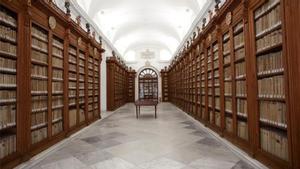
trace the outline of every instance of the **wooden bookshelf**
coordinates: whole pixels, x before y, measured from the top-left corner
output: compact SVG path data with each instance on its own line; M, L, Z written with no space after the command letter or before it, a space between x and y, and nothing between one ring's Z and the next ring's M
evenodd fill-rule
M135 100L135 82L136 74L135 70L134 70L130 67L129 66L128 79L128 102L134 102Z
M17 84L18 68L17 66L19 58L17 50L19 44L17 38L18 34L17 13L5 7L0 4L0 68L0 130L0 160L4 161L14 156L18 152L17 145L17 136L18 134L17 125L19 125L17 119L18 114L17 105L18 96L17 93L18 88Z
M181 109L242 149L252 156L272 168L299 168L299 163L296 157L299 157L299 135L295 134L298 118L295 103L291 98L295 99L294 95L299 96L298 87L294 84L299 80L294 80L298 68L293 63L295 58L293 49L288 48L287 44L293 44L295 48L296 41L288 41L295 38L291 34L284 29L294 30L288 16L284 16L289 8L286 4L296 4L293 0L285 0L267 1L251 0L249 1L226 1L220 9L216 8L216 13L194 36L176 56L171 62L167 70L169 97L169 101ZM194 99L192 94L196 93L196 114L193 109ZM193 63L194 59L196 65L194 70ZM299 14L291 13L297 17ZM192 91L196 86L196 92ZM292 115L296 119L290 119ZM298 22L295 26L299 28ZM195 69L195 79L193 74ZM294 76L290 76L291 71Z
M107 65L107 110L112 111L124 105L125 103L134 101L134 94L135 72L132 68L129 69L121 59L115 56L115 55L114 51L112 57L108 57L106 61Z
M168 97L169 93L168 88L169 90L168 83L168 76L167 67L164 68L166 69L162 69L160 73L161 73L161 83L162 87L161 85L162 91L162 102L167 102L169 101Z
M3 0L0 5L0 73L2 78L0 80L0 93L1 97L0 102L0 145L0 168L12 168L18 164L29 159L34 155L42 151L77 131L83 127L100 118L100 94L99 90L100 80L100 71L101 55L104 51L100 43L96 42L95 38L91 36L89 28L87 32L76 23L70 19L70 15L62 11L51 2L41 1L30 2L12 1L14 2ZM93 116L88 119L88 110L87 108L88 98L88 62L90 56L92 65L92 91ZM54 20L57 22L51 22L48 20Z

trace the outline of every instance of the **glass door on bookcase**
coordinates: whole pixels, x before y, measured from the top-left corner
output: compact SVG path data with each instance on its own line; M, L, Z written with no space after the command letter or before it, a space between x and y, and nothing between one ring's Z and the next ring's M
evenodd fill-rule
M216 126L221 127L221 122L220 105L220 86L219 69L219 49L218 42L215 42L213 45L213 82L214 90L213 88L214 98L214 112L215 118L214 116L215 124Z
M212 51L210 46L207 50L207 86L208 92L207 90L208 104L208 118L210 123L213 124L214 119L213 108L213 72L212 68L213 64L212 59Z
M73 127L76 126L77 122L77 78L78 80L77 71L77 51L76 47L70 45L69 48L69 56L68 60L69 64L69 70L68 77L69 82L68 86L69 96L69 127Z
M94 84L94 111L95 115L93 116L98 117L100 116L99 103L100 99L99 101L99 61L96 57L95 59L95 63L94 61L95 66L94 79L95 77L94 81L95 79Z
M55 36L53 36L52 41L52 135L55 135L63 131L63 118L64 100L63 93L64 87L63 89L64 82L63 78L64 70L64 62L63 58L64 54L64 41Z
M257 72L258 94L259 125L260 135L260 147L263 151L281 159L288 161L289 157L288 152L287 116L285 88L285 78L284 59L282 43L283 34L282 25L282 19L281 0L275 0L273 1L267 1L254 11L255 30L256 48L256 64Z
M49 75L48 68L49 64L48 49L48 41L49 39L47 31L41 27L33 23L32 25L31 32L32 41L31 42L31 101L32 99L31 107L32 111L31 112L31 143L34 144L40 142L48 137L48 87Z
M94 111L94 105L93 107L94 102L93 98L94 92L94 69L93 56L89 56L88 59L88 118L89 120L93 119Z
M0 160L15 153L17 150L16 139L17 131L16 127L17 127L16 119L17 113L17 44L17 15L11 11L0 5L0 54L0 146Z
M78 68L79 73L78 84L79 107L79 122L81 123L85 121L85 72L86 74L85 69L86 66L85 61L85 53L83 51L79 50L78 64L79 70Z
M196 53L196 76L195 80L196 86L195 85L196 89L195 88L196 92L196 119L199 119L201 116L201 68L200 55L199 51L200 53L200 48L201 47L197 46Z
M205 80L206 82L205 71L205 55L202 51L200 55L201 71L201 87L200 85L201 93L201 119L204 120L205 118L205 108L206 104L205 102L206 94L206 90L205 85L206 87ZM200 49L202 50L204 49Z
M235 85L236 89L235 93L236 100L237 120L237 136L245 140L248 140L248 123L247 104L247 100L246 79L246 69L245 54L245 50L244 29L244 25L243 20L236 25L235 26L233 30L234 42L234 55L235 81Z
M192 87L192 101L193 105L192 108L193 116L196 117L196 103L197 105L196 100L196 63L195 50L193 53L192 71L192 81L191 79Z
M224 81L224 95L225 101L224 99L225 123L225 130L228 132L232 133L233 131L233 120L232 101L232 76L231 57L231 44L230 46L231 41L229 32L228 32L223 35L223 61Z

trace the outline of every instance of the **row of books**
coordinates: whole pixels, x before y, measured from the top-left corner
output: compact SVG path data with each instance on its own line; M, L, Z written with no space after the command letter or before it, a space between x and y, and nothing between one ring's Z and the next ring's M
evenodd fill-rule
M232 94L232 83L230 82L224 82L224 94L227 96L231 96Z
M267 123L275 125L281 127L287 127L286 112L286 104L281 102L267 101L260 101L259 104L260 120Z
M9 41L16 42L17 34L16 30L12 29L9 27L3 26L5 25L0 25L0 38L4 39Z
M255 23L256 29L256 35L258 35L264 33L265 31L269 31L273 29L275 28L273 27L280 25L281 23L281 7L278 2L277 5L277 6L273 8L270 12L265 13L264 15L259 15L259 13L261 13L259 9L255 12L256 17L258 17Z
M34 24L32 24L31 32L32 36L36 37L43 40L44 41L48 41L48 33L44 30L38 26Z
M1 136L0 139L0 159L1 159L15 152L16 152L16 135L10 135L6 136ZM1 16L1 12L0 10L0 14Z
M71 46L69 46L69 52L71 55L72 56L76 56L77 55L77 51L75 47ZM69 54L69 58L70 60L70 56ZM76 60L76 59L75 58L75 60Z
M47 133L47 127L42 128L37 130L32 131L31 134L31 143L34 144L35 144L47 138L48 134Z
M228 97L226 97L225 100L225 111L228 113L232 113L232 99Z
M77 66L73 64L69 64L69 70L76 72L77 68Z
M64 51L55 47L53 47L52 50L53 55L55 55L57 57L63 58L64 53L62 52ZM62 45L62 47L63 47L63 46Z
M231 67L227 67L225 68L224 69L224 80L231 80Z
M226 54L230 53L230 41L226 41L228 42L223 43L223 55L228 55Z
M248 140L248 126L247 122L242 121L238 121L237 124L237 135L241 138L247 140Z
M32 65L31 68L31 75L35 77L42 77L47 78L48 74L48 67L37 65Z
M54 93L57 92L63 92L63 83L61 82L52 82L52 90Z
M32 47L37 50L44 52L46 52L47 54L48 50L48 43L47 43L36 38L32 38Z
M55 79L59 79L63 80L63 70L53 69L52 72L52 77Z
M31 82L31 91L43 93L47 92L48 88L48 81L44 81L32 79Z
M17 20L6 10L1 6L0 13L0 20L6 23L8 23L13 26L16 27L17 25Z
M60 121L59 122L52 124L52 135L55 135L63 131L63 123L64 122Z
M76 64L77 62L76 54L75 56L71 54L69 54L69 63Z
M264 36L256 41L256 48L257 52L260 52L269 48L275 46L282 44L282 30L280 29L281 30L274 31L270 33L265 36Z
M236 84L236 96L245 97L246 97L247 93L246 88L246 81L237 81Z
M1 57L0 58L0 70L3 69L7 69L16 70L16 60L9 59Z
M247 116L247 100L245 99L237 99L237 114L244 116Z
M220 128L221 124L221 116L220 112L215 112L215 125L219 126Z
M72 127L76 125L77 121L77 109L69 109L69 126Z
M61 109L56 109L52 111L52 120L62 119L63 110Z
M10 44L12 43L0 41L0 53L6 53L10 55L16 56L17 52L17 48L16 45Z
M240 62L242 63L235 64L235 75L237 79L240 78L246 77L246 66L245 62Z
M42 52L35 50L31 50L31 60L39 62L46 64L48 64L48 55Z
M48 106L48 96L44 96L43 95L39 96L32 96L32 102L31 107L33 111L44 110L46 110Z
M227 132L233 132L233 119L230 117L225 117L225 128Z
M10 105L1 105L0 108L0 130L6 128L11 127L16 125L16 105L14 104Z
M77 74L72 72L69 72L69 79L73 79L77 80Z
M33 130L40 126L41 125L45 125L47 121L47 110L46 110L44 111L43 111L31 114L31 126L32 130Z
M245 42L244 37L244 36L243 32L235 36L234 37L234 44L235 48L240 47L243 45L244 45L244 40Z
M0 102L10 101L8 100L12 101L10 100L16 100L16 91L8 90L0 90L0 99L1 97Z
M56 37L54 37L53 40L53 44L54 46L62 51L62 50L64 46L63 42L61 41L63 40L61 40Z
M282 159L287 160L288 160L288 141L287 136L279 132L274 131L263 128L260 128L260 138L261 148L265 151L270 153Z
M52 60L52 65L60 68L63 68L63 60L60 58L53 57Z
M56 96L52 96L52 107L62 107L63 105L63 96L62 95L58 95Z
M239 49L234 52L235 54L235 60L239 60L240 59L245 58L245 48L241 48Z
M0 86L4 86L4 87L8 86L12 86L12 85L16 86L16 75L6 74L0 73Z
M271 53L265 55L259 56L257 59L257 69L258 75L261 75L275 73L284 71L283 66L284 68L283 63L282 51L277 52Z
M265 78L260 80L258 80L258 91L259 97L268 98L281 98L281 99L285 98L285 93L284 76L282 75L278 76L274 76L269 78Z

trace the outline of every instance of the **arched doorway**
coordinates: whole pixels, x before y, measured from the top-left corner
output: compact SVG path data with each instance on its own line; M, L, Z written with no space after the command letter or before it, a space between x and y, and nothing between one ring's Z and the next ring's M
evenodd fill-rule
M140 99L154 99L158 100L158 76L156 72L153 69L149 68L144 68L140 73L138 77L139 98Z

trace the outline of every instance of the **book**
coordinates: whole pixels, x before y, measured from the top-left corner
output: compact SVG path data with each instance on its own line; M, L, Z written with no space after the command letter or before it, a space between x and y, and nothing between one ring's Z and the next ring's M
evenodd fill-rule
M261 128L260 131L260 143L261 149L269 153L282 159L287 161L289 157L288 154L288 143L287 136L283 133L278 132L265 128Z
M16 135L4 135L0 137L0 159L1 159L15 152L16 152Z

